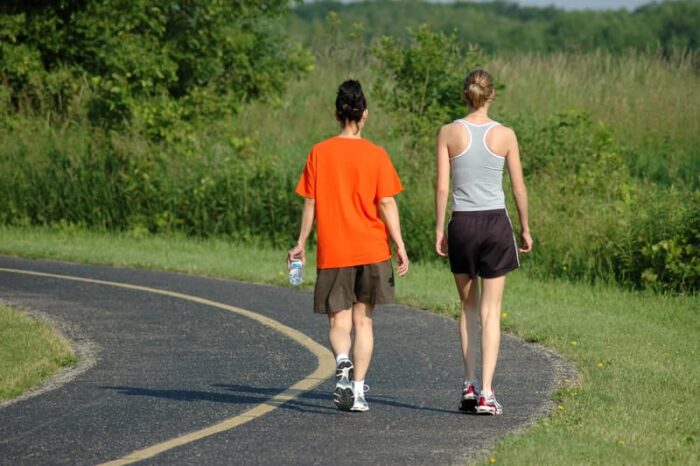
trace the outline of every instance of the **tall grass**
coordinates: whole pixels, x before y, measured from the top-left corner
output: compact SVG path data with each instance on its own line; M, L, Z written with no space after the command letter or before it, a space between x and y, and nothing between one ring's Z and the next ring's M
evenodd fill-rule
M332 36L320 50L316 68L305 79L291 84L287 95L278 101L245 105L236 117L184 130L177 141L152 142L136 127L125 133L108 133L78 121L58 128L33 115L7 115L0 120L0 218L1 224L65 224L145 234L149 232L182 232L200 237L220 236L284 247L291 245L297 233L301 201L292 191L312 144L339 131L334 116L335 89L343 79L360 78L368 95L370 118L362 134L387 148L406 186L399 198L403 229L413 259L433 259L432 153L421 155L417 164L399 130L402 120L390 116L378 105L373 88L378 74L366 49L333 48ZM504 85L493 107L493 117L513 126L519 134L533 209L531 224L537 243L534 255L524 265L544 275L589 280L617 281L638 286L667 286L682 290L693 289L700 275L700 212L691 208L698 196L700 165L700 94L693 92L700 80L690 58L679 56L672 60L640 54L611 55L601 52L589 54L519 55L492 59L487 65Z
M690 208L698 197L696 181L700 172L700 133L692 130L700 124L699 96L686 94L700 83L689 56L680 55L671 61L658 56L633 53L614 55L601 53L516 56L494 59L487 65L505 85L493 107L493 116L516 128L520 138L532 206L532 226L538 243L533 257L525 258L525 266L543 275L590 280L617 281L638 286L657 287L664 279L678 289L688 289L689 283L683 273L669 275L668 270L684 266L697 281L696 265L700 239L692 235L700 221L698 212ZM324 59L310 79L294 84L289 99L275 110L277 125L266 123L270 108L260 103L247 108L240 122L243 127L260 135L264 152L287 161L300 172L308 149L316 141L338 130L332 118L334 91L338 83L349 76L358 77L366 85L371 115L364 134L387 147L407 187L399 198L410 253L419 258L432 258L433 207L432 202L432 154L426 154L417 174L396 128L403 123L378 108L372 94L376 73L368 64L333 55L331 47L321 48ZM659 261L659 254L644 250L685 235L681 248L691 251ZM665 82L665 93L658 92L655 82ZM654 117L646 106L659 107ZM693 109L686 109L687 102L693 102ZM304 113L298 113L302 102Z
M695 66L698 60L693 54L679 52L669 59L658 55L630 52L618 56L599 51L591 54L557 53L545 56L521 54L493 60L489 67L506 87L497 97L498 101L494 107L495 113L507 121L509 116L525 111L535 122L555 113L576 109L590 113L595 120L608 124L626 147L626 159L635 175L668 185L687 182L700 187L700 92L700 76Z
M492 58L486 66L506 88L499 91L493 110L493 116L509 124L515 115L527 114L528 124L541 127L551 115L572 110L587 112L595 122L603 122L613 130L618 140L624 142L626 159L635 175L668 185L686 182L696 185L700 183L700 95L700 75L694 65L697 60L691 53L680 53L669 59L662 56L631 51L620 55L599 51L587 54L557 53L546 55L519 54ZM365 131L368 137L376 136L379 142L390 147L395 158L401 159L401 142L391 131L402 122L392 120L372 99L372 85L377 77L366 52L354 52L357 56L349 57L341 49L334 56L330 46L326 46L315 71L305 79L293 84L288 95L271 108L268 103L257 103L244 108L235 124L247 134L260 136L263 152L279 157L291 157L295 162L303 158L314 141L335 133L337 126L333 118L335 90L342 80L352 77L362 81L369 98L370 119Z
M10 125L0 128L0 140L7 141L0 149L0 222L11 224L71 224L100 229L163 232L179 231L202 237L218 235L247 240L257 237L272 243L286 241L298 216L287 205L293 197L293 179L287 166L269 157L258 157L249 140L227 133L233 129L225 122L203 130L186 146L155 144L136 131L124 134L78 125L59 130L33 118L19 118Z

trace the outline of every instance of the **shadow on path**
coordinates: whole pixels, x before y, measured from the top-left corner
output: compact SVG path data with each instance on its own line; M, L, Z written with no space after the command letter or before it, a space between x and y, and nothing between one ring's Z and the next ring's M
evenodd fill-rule
M208 402L242 404L259 404L266 403L276 405L284 409L323 414L341 414L332 404L332 394L317 390L303 391L292 390L291 392L296 398L283 402L272 400L274 396L284 392L287 388L267 387L258 387L234 384L214 384L211 386L231 393L226 393L210 391L164 389L155 389L140 387L116 386L99 386L100 389L117 391L121 395L163 398L177 401L192 402L203 401ZM395 397L377 396L367 397L371 404L385 405L397 408L442 413L464 415L460 411L415 405L397 401ZM330 405L324 407L321 403Z

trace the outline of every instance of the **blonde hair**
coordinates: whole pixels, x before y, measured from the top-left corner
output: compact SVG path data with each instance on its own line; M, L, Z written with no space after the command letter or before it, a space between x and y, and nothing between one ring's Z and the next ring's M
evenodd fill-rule
M493 77L485 70L478 69L471 72L466 78L464 82L463 97L466 102L471 108L476 109L480 108L492 97L494 89Z

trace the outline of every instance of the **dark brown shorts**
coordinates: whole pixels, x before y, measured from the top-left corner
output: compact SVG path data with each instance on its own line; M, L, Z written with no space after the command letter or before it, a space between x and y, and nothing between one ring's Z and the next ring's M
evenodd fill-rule
M390 304L394 302L394 277L391 261L387 260L383 262L340 268L318 269L314 295L314 313L328 313L351 308L353 303L360 302L373 305L378 304Z
M471 277L494 278L501 276L519 267L519 259L512 227L510 220L505 209L483 211L453 212L448 227L448 253L452 273L466 274Z

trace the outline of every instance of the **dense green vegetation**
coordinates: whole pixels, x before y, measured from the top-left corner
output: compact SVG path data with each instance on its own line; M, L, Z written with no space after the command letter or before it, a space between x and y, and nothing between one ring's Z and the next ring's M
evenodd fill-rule
M232 113L245 101L260 97L279 96L287 79L297 75L310 64L308 54L298 46L287 43L275 25L288 8L291 0L250 0L231 2L224 0L196 0L185 2L142 0L131 1L99 0L70 1L62 0L53 2L3 2L0 6L0 80L3 85L4 110L18 110L43 115L51 125L84 118L103 127L137 128L155 139L176 140L188 136L184 122L215 119Z
M517 52L542 52L563 51L586 52L602 49L617 53L630 49L655 52L658 48L666 54L672 54L674 49L697 50L700 46L700 2L691 0L652 2L631 12L623 9L615 11L566 11L554 8L522 7L511 1L434 3L417 0L369 0L361 2L341 3L337 1L316 1L295 7L287 20L290 29L296 37L308 44L321 45L327 15L335 11L346 25L358 25L363 39L369 42L383 35L404 38L409 36L407 28L415 29L426 22L435 30L448 34L455 31L460 42L476 44L488 52L506 53Z
M76 364L77 360L68 342L48 323L32 319L17 311L7 306L0 304L0 402L22 395L27 390L40 384L61 368Z
M286 247L297 234L301 202L292 191L312 143L337 131L331 107L337 84L350 75L363 80L372 110L366 136L387 147L407 188L399 199L408 250L413 259L433 259L433 139L438 126L463 114L459 98L462 75L476 65L493 70L499 84L493 117L515 128L520 138L527 184L530 188L535 249L523 266L540 276L621 283L631 287L688 292L700 288L700 102L697 54L694 50L557 52L549 54L490 54L462 42L459 31L447 35L425 26L399 37L366 42L344 10L329 17L312 44L313 68L308 67L310 55L284 39L280 48L267 41L267 32L278 39L287 2L189 2L187 19L168 2L57 2L46 8L13 2L0 13L0 65L0 223L14 225L59 225L132 232L137 234L180 232L201 237L219 236ZM655 10L655 22L667 17L655 9L688 9L690 19L696 3L681 2L649 7L631 15ZM578 13L531 10L535 18L553 14L574 21ZM368 17L393 3L381 3L364 8ZM509 9L501 5L482 5L484 14ZM193 30L205 28L209 34L193 40ZM105 33L96 32L103 20L111 22ZM137 46L165 53L136 53ZM152 84L140 82L152 74Z
M290 0L196 1L187 2L87 0L78 2L12 2L0 4L0 137L6 149L0 157L0 222L67 223L113 229L182 230L192 234L266 235L270 227L267 216L278 214L283 219L294 214L276 202L279 190L287 186L283 179L270 185L264 197L246 195L249 188L280 176L272 167L257 163L248 138L237 131L230 119L250 100L273 101L281 97L288 81L311 66L309 51L286 41L278 26L280 18L288 9ZM276 238L289 237L288 228Z

